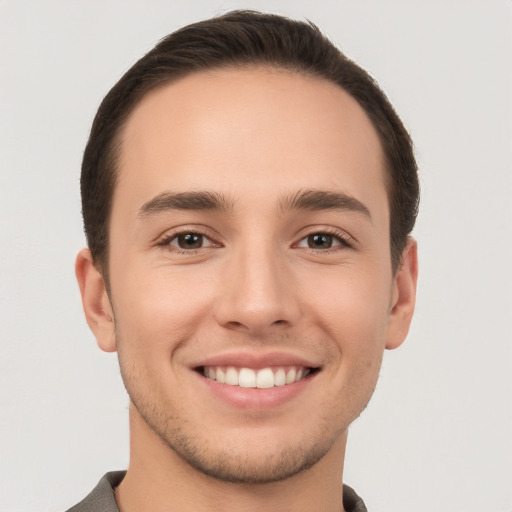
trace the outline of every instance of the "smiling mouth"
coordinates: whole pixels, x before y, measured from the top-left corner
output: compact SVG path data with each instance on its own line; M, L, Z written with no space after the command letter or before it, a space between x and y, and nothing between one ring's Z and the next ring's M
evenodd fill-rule
M236 386L244 388L248 388L269 389L269 388L289 385L305 379L320 369L300 366L291 366L271 367L256 369L243 367L239 368L231 366L203 366L196 369L203 377L231 386Z

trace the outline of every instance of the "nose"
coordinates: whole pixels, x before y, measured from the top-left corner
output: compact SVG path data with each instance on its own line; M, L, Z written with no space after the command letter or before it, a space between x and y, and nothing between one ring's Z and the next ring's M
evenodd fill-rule
M217 323L223 327L253 335L261 335L276 329L281 329L295 325L300 317L300 304L298 300L296 287L294 283L293 274L282 257L269 247L263 250L253 250L246 248L233 255L226 264L222 277L222 283L219 287L214 313Z

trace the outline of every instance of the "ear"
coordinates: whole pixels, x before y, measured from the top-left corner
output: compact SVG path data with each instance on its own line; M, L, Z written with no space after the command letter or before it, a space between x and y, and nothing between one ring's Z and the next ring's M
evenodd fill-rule
M394 349L400 346L405 339L408 333L414 311L415 305L418 270L417 245L415 239L409 238L408 242L403 252L402 256L401 265L396 274L393 280L393 286L391 308L386 343L386 349Z
M114 316L110 301L107 292L104 280L101 274L94 264L90 249L82 249L77 256L76 260L75 269L76 276L80 290L85 317L89 327L95 336L98 344L101 349L107 352L112 352L116 351L116 347L114 323Z

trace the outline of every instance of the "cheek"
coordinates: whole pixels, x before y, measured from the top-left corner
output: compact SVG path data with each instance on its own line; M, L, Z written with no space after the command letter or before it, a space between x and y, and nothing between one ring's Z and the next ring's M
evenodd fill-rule
M334 273L325 273L320 282L316 280L320 286L315 287L315 297L312 301L315 316L320 319L320 324L328 333L330 338L336 340L339 350L346 357L352 354L362 357L367 356L369 360L384 349L386 329L389 317L389 300L390 288L387 279L383 278L382 272L374 271L359 272L354 269L343 268Z
M114 308L119 335L124 343L133 344L146 351L150 348L159 352L162 349L169 350L191 335L210 307L211 301L207 276L191 267L187 269L172 267L162 267L154 269L145 269L131 273L123 280L120 275L117 282L121 283L114 291Z
M310 303L313 323L321 329L320 337L329 344L330 354L330 362L324 369L330 393L325 393L324 406L337 412L339 424L345 428L358 416L368 403L375 388L382 360L385 343L388 318L389 284L386 286L383 279L370 272L359 272L354 269L337 269L336 277L333 272L323 280L316 282L323 284L321 294L319 287L315 287L316 292Z

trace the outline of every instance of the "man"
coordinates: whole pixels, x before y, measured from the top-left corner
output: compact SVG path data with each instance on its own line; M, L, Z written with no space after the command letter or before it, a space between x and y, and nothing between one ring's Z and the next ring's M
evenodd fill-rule
M167 37L128 71L107 95L98 111L84 156L81 181L84 222L89 247L79 253L75 267L87 320L102 350L118 352L122 377L130 398L130 463L127 472L108 473L88 497L70 511L204 511L223 510L364 511L364 502L343 481L343 464L348 427L367 405L375 386L384 349L399 347L407 334L414 307L417 272L416 244L410 236L417 212L418 188L416 165L409 136L385 96L365 72L339 52L314 26L272 15L249 12L234 12L183 28Z

